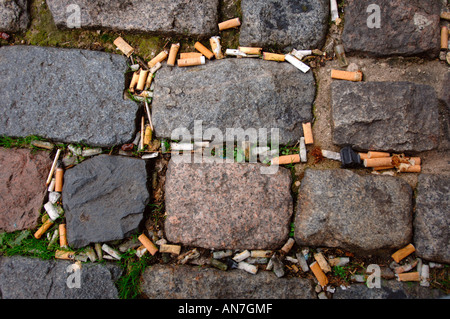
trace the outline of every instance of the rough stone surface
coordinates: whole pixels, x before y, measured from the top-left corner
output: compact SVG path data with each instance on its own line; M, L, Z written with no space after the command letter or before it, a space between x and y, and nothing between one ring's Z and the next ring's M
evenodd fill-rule
M0 298L5 299L118 299L118 293L114 283L122 273L121 267L114 265L86 264L82 264L81 273L80 288L69 288L66 281L71 280L69 276L74 274L73 270L67 271L67 267L73 263L69 261L41 260L36 258L18 257L0 257Z
M242 22L239 41L241 46L255 46L262 47L275 46L280 49L285 49L286 52L293 48L300 49L312 49L321 48L324 42L327 31L328 21L330 9L328 0L284 0L280 1L276 0L241 0L242 16Z
M322 246L343 248L357 253L380 254L402 247L410 242L412 235L412 189L407 183L400 179L389 176L377 176L371 175L361 176L354 172L345 169L327 170L313 170L307 169L299 190L298 205L294 222L295 226L295 238L297 243L302 246Z
M354 284L345 290L338 286L333 296L333 299L433 299L445 297L445 294L441 291L437 289L432 289L425 287L421 287L418 282L400 282L396 280L385 280L381 279L381 288L369 288L364 284Z
M171 159L166 175L165 194L165 201L167 217L165 221L165 233L169 242L178 243L188 246L223 249L273 249L280 248L287 240L290 218L293 212L293 203L290 191L291 178L288 170L280 167L276 175L261 174L260 169L263 165L250 163L216 164L176 163Z
M30 16L28 8L28 0L0 0L0 31L9 32L17 32L26 30L30 22Z
M52 162L48 152L33 152L27 149L6 149L0 148L0 229L9 232L26 229L31 229L37 226L41 210L46 193L46 181Z
M230 270L226 272L211 268L203 268L180 265L181 266L173 266L155 265L146 269L142 276L142 282L141 286L143 293L147 298L154 299L274 299L316 299L314 288L314 284L311 279L293 278L277 278L273 272L260 270L256 275L250 274L242 270Z
M432 87L408 82L364 82L358 83L336 80L332 85L333 142L339 146L350 145L359 150L372 150L402 152L419 152L433 149L438 146L440 136L438 102L435 91Z
M345 10L345 22L342 40L348 53L363 54L379 57L394 55L410 56L415 55L427 55L435 58L439 53L439 44L440 0L423 1L419 0L404 1L400 0L348 0ZM374 10L368 7L373 4L378 5L380 9L380 27L368 27L373 20Z
M123 93L125 81L126 59L122 56L100 52L84 50L26 46L0 47L0 96L0 135L19 137L31 135L38 135L46 138L68 143L84 142L89 145L102 146L110 146L130 141L133 137L138 106L135 102L123 100Z
M226 128L257 129L266 128L269 133L272 128L279 128L280 144L298 141L302 134L302 122L308 122L312 120L312 105L315 95L315 81L311 71L305 74L288 63L279 63L271 61L263 61L259 59L236 59L230 58L217 61L199 67L183 68L163 68L156 73L154 95L152 106L152 112L155 134L161 137L171 137L173 130L179 127L187 128L193 137L194 131L194 121L202 121L204 136L209 128L219 128L225 140Z
M137 229L142 219L145 208L149 201L149 192L147 186L147 174L145 160L116 156L100 155L89 159L66 171L62 195L67 225L67 237L69 246L76 248L82 247L90 243L105 242L113 240L122 239Z
M450 244L450 176L443 175L421 174L418 182L416 204L414 223L414 244L416 248L416 254L425 259L438 262L450 263L450 252L448 248Z
M79 6L81 15L81 28L108 29L126 31L131 31L148 32L169 35L198 36L205 36L212 35L218 31L218 12L219 0L213 0L187 1L185 0L156 0L148 1L130 0L126 1L90 0L47 0L47 3L52 13L56 25L61 28L66 28L70 27L67 21L74 12L66 9L68 5L74 4Z

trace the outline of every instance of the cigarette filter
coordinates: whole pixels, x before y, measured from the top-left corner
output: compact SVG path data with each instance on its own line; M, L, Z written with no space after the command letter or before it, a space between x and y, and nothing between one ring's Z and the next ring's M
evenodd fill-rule
M194 58L198 58L202 56L202 53L198 52L183 52L185 53L180 53L180 59Z
M198 65L202 65L206 63L205 56L202 55L202 56L196 58L178 59L177 64L180 67L194 66Z
M302 160L300 160L300 156L299 154L296 154L292 155L287 155L273 158L272 161L272 165L284 165L294 163L298 163Z
M53 177L53 174L57 164L57 162L59 158L61 151L62 150L58 149L56 154L50 171L46 182L46 186L48 186L50 183Z
M447 27L445 26L444 25L441 29L441 49L443 50L447 50L448 48L448 43L449 31Z
M441 19L450 20L450 12L445 12L441 13L440 17Z
M390 153L385 152L381 152L369 151L367 154L367 158L375 158L390 157Z
M144 145L149 145L151 141L152 137L152 131L150 126L148 124L145 128L144 141Z
M59 217L59 213L57 209L51 202L47 202L44 206L44 208L48 215L51 220L54 221Z
M305 144L312 144L314 143L311 124L310 122L307 123L302 123L303 130L303 134L305 138Z
M129 45L122 37L117 37L113 43L118 47L120 51L126 55L128 57L134 52L134 48Z
M257 266L253 265L243 261L242 261L238 263L238 269L244 270L252 274L256 274L258 269Z
M61 224L59 225L60 243L60 247L67 247L68 245L67 241L66 226L65 224Z
M58 250L56 251L55 252L55 258L60 259L62 259L71 260L75 258L75 252L71 251Z
M363 75L361 71L357 71L353 72L348 71L336 70L332 70L331 73L331 77L334 79L338 79L352 81L362 81Z
M246 54L255 55L261 55L262 49L263 48L253 47L238 47L238 50Z
M141 70L141 73L140 71L139 76L137 84L136 89L140 91L144 90L148 75L149 74L149 70Z
M314 256L315 259L319 265L322 270L326 273L331 271L331 267L330 266L326 260L322 253L315 253Z
M220 23L218 25L220 31L232 28L239 27L241 24L239 18L233 18L235 19L230 19Z
M214 57L214 53L212 52L202 44L200 42L196 42L194 46L196 50L197 50L204 55L204 56L210 60Z
M391 256L395 261L396 262L398 263L403 259L415 251L415 247L411 244L408 244L407 246L397 251L393 254Z
M222 49L220 41L220 37L216 36L210 38L210 45L216 59L223 59L224 57L223 52L222 54Z
M167 63L167 65L171 66L175 66L176 58L178 51L180 47L180 44L178 43L174 44L172 44L170 49L168 58Z
M145 246L151 255L155 255L158 250L158 249L155 245L145 234L141 234L138 238L141 243Z
M179 255L181 250L181 246L177 245L174 245L164 244L160 246L160 252L163 253L169 253L177 255Z
M289 253L289 252L292 248L295 242L296 241L292 238L289 238L287 242L285 244L281 249L285 254Z
M367 167L387 167L392 166L392 158L390 157L382 157L380 158L370 158L364 159L364 166Z
M34 235L35 238L37 239L41 238L42 235L52 226L54 222L49 218L43 224L36 232Z
M151 68L157 64L158 62L162 62L163 61L167 58L168 54L168 52L164 50L164 51L161 52L151 60L148 63L148 67Z
M304 73L308 72L310 69L310 67L304 63L299 60L295 57L289 54L285 55L285 60L293 65Z
M315 261L309 266L319 283L322 287L324 287L328 284L328 280L325 274L322 270L317 261Z
M419 272L408 272L410 273L405 273L397 274L398 281L420 281L420 276Z
M411 165L403 163L400 163L398 170L400 172L418 173L422 172L421 171L421 166L419 165Z
M135 87L137 84L139 80L139 72L137 71L133 73L133 77L132 78L129 86L129 90L132 92L134 92Z
M285 55L283 54L278 54L266 52L263 52L263 60L273 61L284 62L285 60Z

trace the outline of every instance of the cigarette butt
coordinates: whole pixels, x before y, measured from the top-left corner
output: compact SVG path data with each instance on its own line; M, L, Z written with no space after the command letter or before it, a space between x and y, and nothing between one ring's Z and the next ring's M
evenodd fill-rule
M180 53L180 59L197 58L201 57L203 54L199 52L186 52L184 53Z
M212 52L202 44L200 42L196 42L194 46L196 50L197 50L204 55L204 56L210 60L214 57L214 53Z
M149 72L149 70L141 70L141 72L139 74L138 82L136 88L136 89L140 91L144 90L146 82Z
M63 259L70 260L74 259L75 255L75 252L71 251L70 251L59 250L55 251L55 258L59 259Z
M223 53L222 52L222 48L220 42L220 37L216 36L210 38L210 45L213 53L216 59L223 59L224 57Z
M60 247L66 247L68 246L67 239L66 228L66 224L61 224L59 225L60 243Z
M153 73L150 72L147 77L146 83L144 87L144 90L148 90L150 88L153 78Z
M178 51L180 47L180 44L178 43L174 44L172 44L170 49L168 58L167 63L167 65L171 66L175 66L176 58Z
M48 186L50 183L53 177L53 174L57 164L57 162L59 158L61 151L62 150L58 149L56 154L50 171L46 182L46 186Z
M41 238L42 235L52 226L54 222L49 218L43 224L36 232L34 235L35 238L37 239Z
M315 253L314 256L315 259L319 265L322 270L326 273L331 271L331 267L330 266L326 260L322 253Z
M420 276L419 272L411 272L407 273L401 273L396 275L398 279L398 281L420 281Z
M151 241L150 240L145 234L141 234L138 238L138 239L147 249L151 255L155 255L158 250L158 249L155 244Z
M220 31L232 28L239 27L241 24L239 18L233 18L220 23L218 25Z
M380 158L368 158L363 161L365 167L385 167L392 166L392 158L390 157L384 157Z
M277 157L272 159L272 165L284 165L294 163L299 163L300 161L300 156L299 154L295 154L293 155L288 155Z
M255 55L261 55L262 49L263 48L253 47L238 47L238 50L246 54Z
M273 251L269 250L253 250L250 252L251 254L250 256L254 258L262 258L271 257L271 256L273 253Z
M401 249L400 249L390 256L396 261L398 263L403 259L415 251L415 247L411 244L408 244L408 245Z
M312 144L314 143L311 124L310 122L307 123L302 123L303 130L303 134L305 138L305 144Z
M325 274L317 262L317 260L310 265L310 268L314 274L318 281L321 286L324 287L328 284L328 280Z
M368 153L358 153L360 157L361 160L364 160L368 158Z
M450 20L450 12L445 12L441 13L440 17L441 19Z
M391 169L395 168L394 167L393 165L389 166L385 166L373 167L373 170L376 171Z
M445 26L444 25L441 29L441 49L446 50L448 49L448 43L449 31L447 27Z
M151 60L148 63L148 67L151 68L157 64L158 62L162 62L163 61L167 58L168 54L168 52L164 50L164 51L161 52Z
M375 158L390 157L390 153L384 152L369 151L367 154L368 156L368 158Z
M56 169L55 178L55 189L53 189L57 192L62 192L63 185L63 181L64 171L62 168L58 168Z
M134 52L134 48L129 45L122 37L117 37L113 43L118 47L120 51L126 55L128 57Z
M421 166L419 165L410 165L402 163L399 166L399 172L419 173L421 172Z
M332 70L331 73L331 78L334 79L338 79L352 81L362 81L362 79L363 75L361 71L357 71L353 72L348 71L336 70Z
M135 87L137 84L139 80L139 72L137 71L133 73L133 77L132 78L129 86L129 90L132 92L134 92Z
M177 64L180 67L194 66L198 65L202 65L206 63L205 56L202 55L202 56L194 58L180 59L178 59Z
M177 245L174 245L164 244L160 246L160 252L163 253L169 253L177 255L179 255L181 250L181 246Z
M271 61L284 62L285 60L285 55L283 54L278 54L266 52L263 52L263 60Z
M289 238L287 242L285 244L281 249L285 254L289 253L289 252L292 248L295 242L296 241L292 238Z
M144 145L149 145L152 139L152 131L150 126L148 124L145 128L144 141Z
M412 157L408 158L408 159L412 165L421 165L421 158L419 157Z
M140 149L144 149L144 145L145 129L145 119L143 115L141 118L141 134L140 145Z

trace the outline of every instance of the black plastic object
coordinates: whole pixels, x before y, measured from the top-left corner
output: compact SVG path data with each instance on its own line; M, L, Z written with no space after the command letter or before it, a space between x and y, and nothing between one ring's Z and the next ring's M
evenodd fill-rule
M349 146L348 146L341 149L340 152L342 167L345 168L356 168L362 166L362 162L359 155Z

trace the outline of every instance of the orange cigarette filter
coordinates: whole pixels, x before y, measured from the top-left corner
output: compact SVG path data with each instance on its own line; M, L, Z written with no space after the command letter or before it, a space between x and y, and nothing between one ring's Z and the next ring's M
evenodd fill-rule
M60 247L67 247L68 245L67 240L66 229L66 225L64 224L60 224L59 227L60 243Z
M144 245L151 255L155 255L158 250L158 249L154 243L144 234L141 234L138 238L139 241Z
M178 59L177 64L179 67L183 67L200 65L205 64L205 57L202 55L199 57L194 58Z
M263 52L263 60L274 61L280 62L284 62L285 60L285 55L281 54L270 53L268 52Z
M58 192L62 192L63 185L63 181L64 171L62 168L57 168L55 174L55 191Z
M201 53L207 58L210 60L214 57L214 53L212 52L202 44L200 42L196 42L194 46L195 48L196 49Z
M358 153L360 157L361 160L364 160L368 158L368 154L366 153Z
M399 282L400 281L420 281L420 276L419 272L411 272L407 273L403 273L397 274Z
M312 144L314 143L311 124L310 122L307 123L302 123L303 130L303 134L305 139L305 144Z
M382 157L380 158L368 158L363 160L364 166L367 167L385 167L392 166L392 158L390 157Z
M220 31L232 28L239 27L241 24L239 18L233 18L235 19L230 19L220 23L218 25Z
M332 79L336 79L352 81L362 81L363 75L361 71L357 71L353 72L348 71L336 70L332 70L331 73L331 77Z
M168 58L167 65L172 66L174 66L176 62L176 57L180 47L180 44L178 43L171 45L171 49L170 49Z
M49 217L43 224L36 232L34 235L34 236L36 239L40 239L43 234L53 225L53 222Z
M376 171L383 170L392 169L395 167L393 166L382 166L378 167L373 167L373 170Z
M134 48L129 45L122 37L117 37L113 43L118 47L120 51L126 55L128 57L134 52Z
M445 26L444 25L441 29L441 49L446 50L448 49L448 43L449 31L447 27Z
M130 83L129 88L131 92L134 92L135 87L137 84L139 80L139 72L137 71L136 70L133 74L133 76Z
M408 245L401 249L400 249L390 256L394 259L394 261L398 263L399 262L406 257L415 251L415 247L411 244L408 244Z
M367 154L368 156L368 158L375 158L390 157L390 153L384 152L369 151Z
M139 74L138 82L136 88L137 90L142 91L145 87L146 82L149 72L149 70L141 70Z
M294 163L299 163L300 161L300 156L299 154L296 154L292 155L288 155L282 156L275 158L272 159L272 165L284 165Z
M180 53L180 59L195 58L201 57L203 54L199 52L183 52L185 53Z
M419 157L411 157L407 159L412 163L414 163L414 165L421 165L421 158Z
M317 260L310 265L310 268L317 279L319 283L322 287L325 287L328 283L328 279L323 271L317 262Z
M157 64L158 62L162 62L163 61L167 58L168 54L168 52L164 50L164 51L161 52L151 60L148 63L148 67L151 68Z
M262 49L263 48L253 47L238 47L238 50L246 54L253 55L261 55Z
M59 250L55 251L55 258L60 259L64 259L69 260L74 259L75 255L75 252L71 251L70 251Z

